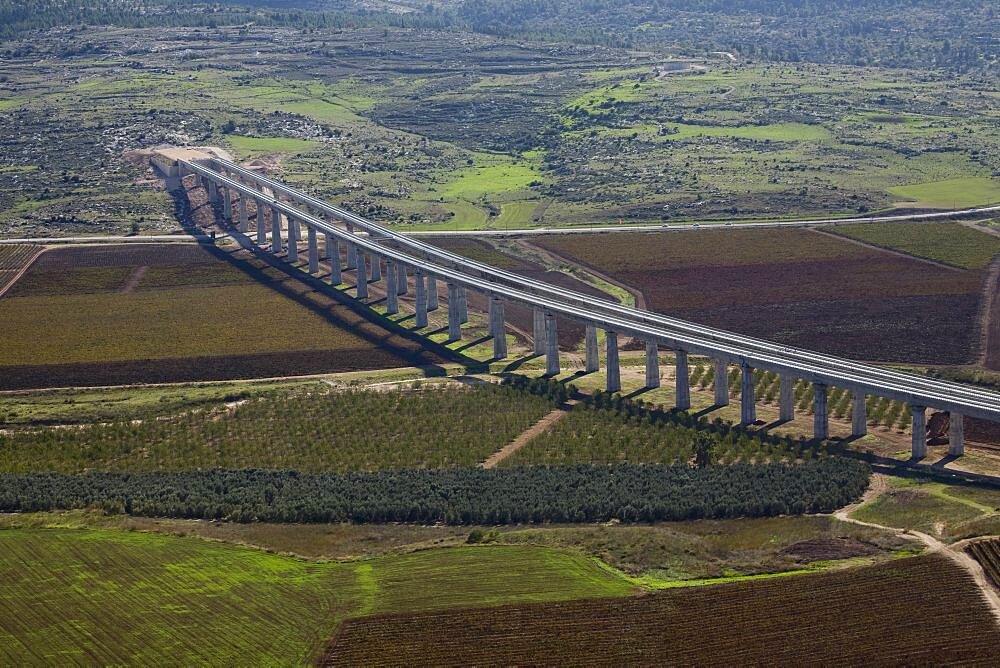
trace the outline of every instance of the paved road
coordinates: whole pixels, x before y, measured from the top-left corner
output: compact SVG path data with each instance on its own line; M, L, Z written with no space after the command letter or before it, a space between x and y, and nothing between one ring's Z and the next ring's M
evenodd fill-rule
M0 239L0 244L38 244L45 245L68 244L125 243L200 243L213 240L210 235L192 235L184 234L180 235L121 236L101 236L30 238Z
M460 236L509 237L616 232L696 231L708 229L743 229L797 227L807 227L859 223L894 223L937 220L981 215L987 217L1000 213L1000 204L986 207L952 210L928 213L865 217L800 219L784 221L729 222L725 221L713 221L694 223L684 223L636 225L604 225L565 227L452 231L425 231L405 232L406 236L420 237Z

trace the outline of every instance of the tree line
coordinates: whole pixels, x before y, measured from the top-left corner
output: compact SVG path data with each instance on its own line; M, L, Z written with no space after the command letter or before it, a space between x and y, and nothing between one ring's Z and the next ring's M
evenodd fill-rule
M832 511L857 499L867 487L870 469L858 460L831 457L795 465L773 464L690 467L686 465L585 465L550 467L423 469L340 474L250 470L166 473L0 474L0 511L8 512L87 508L144 516L274 522L443 523L460 525L565 522L641 522L711 518L759 517Z

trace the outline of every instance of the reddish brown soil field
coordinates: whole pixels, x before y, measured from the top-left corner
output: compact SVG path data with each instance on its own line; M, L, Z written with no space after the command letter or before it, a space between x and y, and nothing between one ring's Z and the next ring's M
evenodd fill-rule
M455 253L537 280L599 297L610 298L607 294L588 284L561 272L547 271L542 266L499 252L487 243L475 239L447 238L431 239L431 243ZM560 349L566 351L574 350L582 343L585 333L585 327L581 324L564 318L557 321L557 328ZM533 314L531 309L515 304L505 304L505 317L510 324L530 336L533 329ZM487 306L485 297L469 292L469 303L471 308L484 312Z
M674 590L630 598L519 605L356 619L343 624L324 661L329 666L585 665L589 666L720 665L930 665L935 664L992 665L1000 642L1000 631L972 578L943 556L929 556L901 560L878 566L821 574Z
M567 258L595 268L641 290L651 309L705 324L773 340L865 360L945 364L968 363L973 356L983 272L951 270L837 239L806 229L787 230L744 230L646 234L571 235L544 237L534 243Z

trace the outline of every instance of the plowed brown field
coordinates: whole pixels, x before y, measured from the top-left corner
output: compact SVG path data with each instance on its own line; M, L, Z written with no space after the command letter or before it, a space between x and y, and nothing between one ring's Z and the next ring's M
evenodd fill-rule
M944 364L969 363L976 342L977 318L984 275L982 271L953 270L804 229L770 230L706 230L698 232L596 235L571 235L544 237L534 243L567 258L595 268L641 290L651 309L701 323L781 342L865 360Z
M979 590L969 576L944 556L925 556L819 575L795 576L713 586L693 587L628 598L520 605L363 618L344 623L328 651L325 666L585 665L590 666L716 665L720 666L777 665L993 665L1000 632Z

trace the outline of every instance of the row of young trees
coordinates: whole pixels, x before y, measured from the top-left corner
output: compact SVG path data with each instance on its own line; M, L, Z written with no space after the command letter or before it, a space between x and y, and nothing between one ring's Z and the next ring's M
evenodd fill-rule
M385 522L479 524L624 521L637 522L707 518L757 517L831 511L858 498L867 486L870 469L858 460L827 458L798 465L769 464L695 467L651 465L524 467L485 470L477 468L387 471L368 473L322 474L257 470L131 474L97 473L81 475L42 474L0 475L0 511L23 511L90 508L148 516L278 522Z

